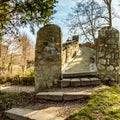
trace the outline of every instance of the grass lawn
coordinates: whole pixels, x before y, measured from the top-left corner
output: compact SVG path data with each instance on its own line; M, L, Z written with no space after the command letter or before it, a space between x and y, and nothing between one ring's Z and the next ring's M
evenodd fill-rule
M20 95L17 93L10 93L4 92L0 92L0 111L3 111L11 108L14 103L15 105L16 100L20 98Z
M113 87L109 87L111 88L107 88L98 92L96 92L91 96L90 100L89 100L87 105L78 111L77 112L73 112L66 120L120 120L120 89Z

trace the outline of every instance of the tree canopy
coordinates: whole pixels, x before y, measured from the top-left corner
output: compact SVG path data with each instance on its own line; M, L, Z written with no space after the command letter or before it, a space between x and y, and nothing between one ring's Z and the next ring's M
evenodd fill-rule
M27 26L25 25L29 24L32 32L34 32L34 25L47 24L52 18L51 16L55 13L54 6L55 8L55 3L57 3L57 1L55 0L1 0L0 5L0 24L4 34L8 33L8 32L12 33L16 32L13 30L17 30L18 27L23 26ZM15 29L10 29L13 28Z
M82 39L83 40L84 38L84 41L94 41L96 38L96 33L100 28L104 26L108 26L112 27L112 20L117 17L117 16L113 7L112 6L112 0L103 0L98 2L97 0L93 0L89 1L89 0L84 1L80 0L82 1L76 2L76 7L75 5L72 9L72 11L68 16L66 20L66 23L70 32L70 33L75 34L80 34L78 35L83 36Z
M97 2L93 1L80 1L82 2L78 2L75 7L72 8L72 10L73 12L68 15L67 21L67 25L69 28L70 32L74 34L76 33L82 35L80 36L84 36L85 37L81 39L84 39L86 41L90 41L95 39L95 34L96 32L104 23L100 21L103 21L101 17L101 20L100 18L103 14L104 9L101 9L101 7Z
M24 26L29 25L32 33L33 32L34 34L34 26L36 25L38 26L42 24L43 25L48 24L52 18L52 16L56 11L54 9L55 5L57 2L57 0L1 0L0 3L0 43L1 45L2 37L2 36L7 34L14 35L18 35L18 31L19 27L26 27Z

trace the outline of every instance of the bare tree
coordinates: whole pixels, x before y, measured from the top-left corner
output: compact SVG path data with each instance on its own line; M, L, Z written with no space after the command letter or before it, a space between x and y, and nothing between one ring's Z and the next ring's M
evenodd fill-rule
M23 69L24 72L24 69L27 63L27 59L28 60L34 59L34 46L32 45L34 45L28 37L26 33L23 33L19 38L19 42L18 43L19 47L19 51L21 55L21 59L22 57L21 61L21 65Z
M102 15L104 11L98 3L93 0L91 1L82 1L76 4L77 5L73 8L72 9L73 12L72 13L68 15L67 22L67 26L68 26L71 33L75 33L79 31L80 36L83 36L82 40L83 38L86 41L94 41L96 37L96 32L103 24L104 26L104 22L101 22L103 18L101 18Z
M27 60L34 60L34 45L27 36L27 34L23 33L25 34L22 34L19 38L19 40L7 38L4 38L3 42L1 43L3 43L2 48L1 60L1 64L0 69L3 71L1 72L7 71L11 73L12 73L12 69L14 65L22 66L24 72L25 65L26 67Z
M12 66L14 59L13 60L14 56L14 53L18 50L18 46L16 46L16 40L8 38L4 38L2 44L1 49L2 47L1 52L2 53L1 56L2 68L6 71L7 69L9 73L10 71L12 74Z
M111 7L112 3L112 0L103 0L107 8L108 14L108 22L110 27L112 27L112 5Z
M5 64L8 63L8 45L2 44L1 47L1 52L0 65L0 74L3 73L4 73L5 69Z
M87 41L94 41L96 38L96 32L102 27L107 25L111 27L112 27L112 20L115 18L119 18L116 16L118 16L115 12L114 8L112 6L112 0L105 0L101 1L101 5L97 0L91 0L83 1L81 0L80 2L76 2L76 6L72 8L72 13L69 14L67 20L66 18L67 22L66 23L69 28L69 31L73 34L79 34L81 38L83 35L82 40Z

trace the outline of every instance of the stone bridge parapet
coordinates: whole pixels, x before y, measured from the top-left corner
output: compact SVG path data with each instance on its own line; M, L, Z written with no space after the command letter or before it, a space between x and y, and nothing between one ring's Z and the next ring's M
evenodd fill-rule
M72 40L68 40L64 43L62 45L62 69L65 65L65 64L69 62L76 54L79 50L79 36L74 36L73 35Z

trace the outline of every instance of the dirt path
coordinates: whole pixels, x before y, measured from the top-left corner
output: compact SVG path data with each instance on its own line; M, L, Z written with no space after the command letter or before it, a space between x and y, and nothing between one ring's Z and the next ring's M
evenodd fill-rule
M56 118L55 120L63 120L70 115L71 112L79 110L79 109L85 105L86 105L87 101L88 100L80 100L82 101L77 101L63 102L58 102L60 103L56 102L50 102L50 101L48 102L38 103L34 105L30 105L24 108L26 108L36 110L37 110L41 113L42 112L43 114L46 113L50 114L57 117Z

